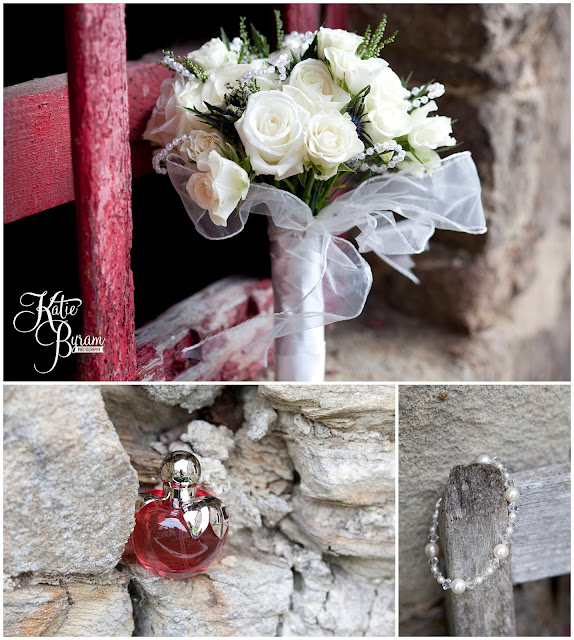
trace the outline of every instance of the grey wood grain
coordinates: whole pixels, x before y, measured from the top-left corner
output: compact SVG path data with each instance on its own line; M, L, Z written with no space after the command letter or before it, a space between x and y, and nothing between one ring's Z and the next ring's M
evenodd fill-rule
M500 471L492 465L472 464L467 466L455 466L449 475L439 513L439 530L441 547L446 563L446 575L452 579L458 578L467 579L483 574L493 558L493 548L499 542L507 523L507 503L504 497L504 482ZM446 599L447 613L451 636L515 636L515 620L510 561L505 560L484 583L471 590L467 589L463 594L455 594L448 590Z
M518 517L511 553L512 576L514 584L570 573L571 567L571 477L570 464L561 464L533 470L523 471L513 475L515 482L521 493Z

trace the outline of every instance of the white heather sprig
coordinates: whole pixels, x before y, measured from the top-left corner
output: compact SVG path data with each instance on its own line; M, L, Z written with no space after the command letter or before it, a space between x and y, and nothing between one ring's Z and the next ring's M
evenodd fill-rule
M356 166L359 171L372 171L376 173L383 173L389 169L394 169L396 165L405 159L406 153L400 144L394 141L387 141L389 142L378 143L355 156L348 161L351 166ZM393 153L388 161L383 160L379 155L391 152ZM365 161L368 157L372 158L376 161L370 164ZM377 164L376 159L372 156L379 156L378 160L381 160L381 164Z

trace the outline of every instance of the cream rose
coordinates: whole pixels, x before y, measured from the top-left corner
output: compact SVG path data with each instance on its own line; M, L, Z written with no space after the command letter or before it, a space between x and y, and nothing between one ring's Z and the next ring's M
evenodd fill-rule
M211 151L207 157L203 156L198 163L199 172L193 174L186 185L186 189L191 198L202 208L207 210L211 221L218 226L227 226L227 219L235 209L240 201L246 198L249 187L249 178L245 170L234 162L224 158L216 151Z
M195 130L190 133L188 139L179 148L182 159L198 163L205 157L209 155L212 150L224 149L228 146L223 137L218 131L207 131Z
M330 47L354 53L363 40L362 36L340 29L330 29L321 27L318 32L318 52L319 58L324 59L324 49Z
M325 112L313 115L310 119L305 132L305 145L309 159L313 162L313 164L321 169L321 174L317 179L325 180L335 175L340 164L364 150L364 145L359 139L355 127L348 114L342 114L337 111L330 110Z
M273 175L278 181L302 172L304 159L304 128L309 118L309 113L288 96L278 90L256 92L249 97L246 109L242 116L235 124L236 129L250 159L251 165L256 174Z
M329 62L331 72L336 79L354 95L358 93L364 88L372 83L379 73L388 66L387 62L380 58L372 58L365 60L359 59L355 54L332 47L329 47L324 50L325 57Z
M236 63L238 57L236 52L229 51L220 38L212 38L209 42L205 43L201 48L195 51L188 53L187 57L203 69L208 70L214 69L228 63Z
M204 108L201 98L202 83L195 78L184 79L181 75L176 74L173 78L168 78L162 82L160 95L144 133L144 138L163 146L185 133L189 133L195 129L209 130L209 126L199 120L196 115L180 107L192 107L200 109Z
M452 146L456 144L456 139L450 135L452 131L451 119L444 116L438 116L428 117L429 112L437 110L437 104L433 101L429 101L425 106L415 109L411 114L412 128L408 138L409 143L414 150L427 147L433 150L445 146Z
M350 95L334 82L325 63L319 60L307 59L295 65L289 77L287 84L283 86L283 92L292 97L300 104L306 108L309 103L313 112L328 108L332 108L341 111L350 100ZM301 94L308 100L301 100Z

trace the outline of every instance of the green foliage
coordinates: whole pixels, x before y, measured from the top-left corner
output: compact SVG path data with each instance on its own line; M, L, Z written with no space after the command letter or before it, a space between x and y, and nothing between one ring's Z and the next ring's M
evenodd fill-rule
M374 33L371 36L371 27L368 26L363 37L363 41L357 49L356 54L359 57L363 59L367 59L379 56L383 48L394 41L398 32L397 30L388 38L383 40L384 33L387 25L387 16L383 15L382 19Z
M220 29L220 38L228 50L230 50L230 42L228 36L222 26Z
M301 60L318 58L318 30L315 34L314 38L303 55L302 54Z
M240 38L242 43L239 55L239 63L250 62L255 58L267 58L270 54L270 47L266 37L257 30L253 24L250 25L251 35L251 39L247 30L245 17L240 17Z
M163 54L170 57L175 61L181 63L184 68L191 73L192 73L202 82L207 82L208 77L205 71L188 58L183 56L176 56L172 51L166 50L162 50ZM157 63L168 68L172 68L162 60Z
M283 40L284 36L284 29L280 11L276 9L274 12L275 17L276 29L277 49L279 49Z

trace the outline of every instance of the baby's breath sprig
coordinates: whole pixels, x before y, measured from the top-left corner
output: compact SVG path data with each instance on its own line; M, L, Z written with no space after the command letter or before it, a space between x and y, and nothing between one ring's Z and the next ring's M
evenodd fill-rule
M176 56L172 51L166 50L161 50L164 55L164 59L157 63L168 68L187 77L195 76L202 82L207 82L208 76L204 70L188 58L183 56Z
M357 49L356 54L359 57L363 59L367 59L379 56L383 48L394 41L398 32L397 30L388 38L383 40L384 33L387 25L387 16L383 15L382 19L374 33L371 35L371 28L368 26L363 37L363 41Z
M429 100L433 100L444 95L445 91L444 85L438 82L434 82L430 81L420 88L415 86L411 91L412 99L412 108L417 108L429 102Z

